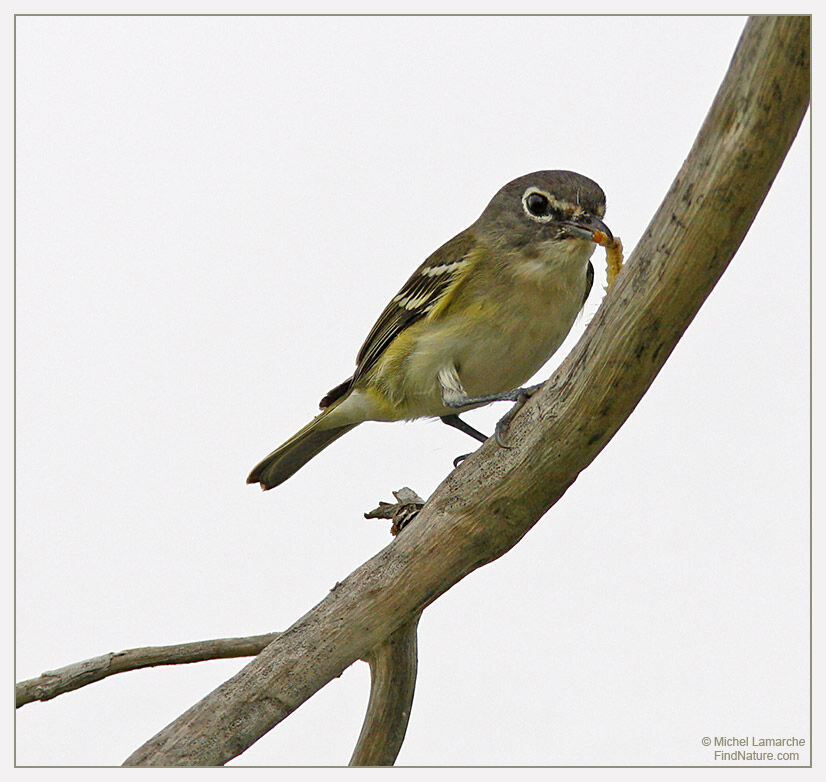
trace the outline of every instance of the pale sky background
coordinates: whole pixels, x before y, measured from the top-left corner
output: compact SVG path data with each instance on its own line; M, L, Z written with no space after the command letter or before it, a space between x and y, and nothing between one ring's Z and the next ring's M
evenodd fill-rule
M474 220L502 184L533 169L569 168L596 179L608 195L607 223L631 251L686 156L727 68L745 19L741 17L325 18L18 18L17 22L17 375L16 674L19 679L109 651L284 629L322 599L331 587L390 541L387 523L361 516L404 484L427 497L473 441L439 423L365 424L339 441L282 486L266 494L243 483L250 468L315 414L320 396L351 373L358 348L386 302L427 255ZM419 631L420 677L399 765L715 765L703 736L809 737L809 118L740 251L627 424L545 518L505 557L471 574L424 612ZM143 742L246 663L234 660L128 673L17 712L16 762L21 765L118 765ZM232 765L346 765L361 725L370 683L367 666L357 662ZM596 250L597 284L569 340L536 379L546 379L578 338L604 294L604 252ZM486 432L508 407L499 405L466 416Z

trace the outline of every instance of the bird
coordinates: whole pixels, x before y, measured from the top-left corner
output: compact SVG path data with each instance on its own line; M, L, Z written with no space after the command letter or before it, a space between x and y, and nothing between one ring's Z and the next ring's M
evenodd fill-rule
M322 412L253 468L246 481L267 490L278 486L326 447L362 422L436 418L484 443L487 438L459 417L460 413L502 399L518 403L498 425L496 434L499 444L509 417L537 387L522 387L560 347L593 288L594 269L590 259L598 241L614 237L603 221L607 198L599 185L585 176L568 170L544 170L517 177L498 191L476 221L427 257L383 310L359 350L353 375L329 391L318 404Z

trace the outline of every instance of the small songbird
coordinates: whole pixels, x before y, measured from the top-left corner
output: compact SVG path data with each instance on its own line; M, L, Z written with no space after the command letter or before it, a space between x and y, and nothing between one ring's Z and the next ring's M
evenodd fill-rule
M360 349L354 375L328 392L320 402L321 413L254 468L246 480L268 490L282 483L329 444L363 421L394 421L433 416L483 442L487 438L458 417L458 413L498 400L523 401L532 390L519 388L554 354L569 332L592 287L594 270L590 260L597 238L613 237L603 221L606 199L601 188L591 179L568 170L539 171L517 178L500 189L476 221L428 257L385 308ZM497 441L503 432L497 426Z

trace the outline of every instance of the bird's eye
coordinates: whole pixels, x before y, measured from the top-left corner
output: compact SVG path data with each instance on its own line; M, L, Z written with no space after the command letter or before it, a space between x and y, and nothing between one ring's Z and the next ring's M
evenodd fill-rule
M529 213L536 217L547 217L550 213L551 209L549 199L544 195L538 192L531 192L525 199L525 205Z
M525 214L531 219L540 223L547 223L560 218L560 216L554 196L535 187L529 187L522 196L522 204Z

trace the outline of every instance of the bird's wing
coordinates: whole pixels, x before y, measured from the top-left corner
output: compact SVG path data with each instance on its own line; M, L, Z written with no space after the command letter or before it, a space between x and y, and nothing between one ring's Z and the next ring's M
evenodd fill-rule
M428 314L464 278L472 264L472 259L468 257L475 243L473 235L464 231L446 243L425 260L386 307L368 335L358 354L354 381L373 367L385 350L402 331Z

